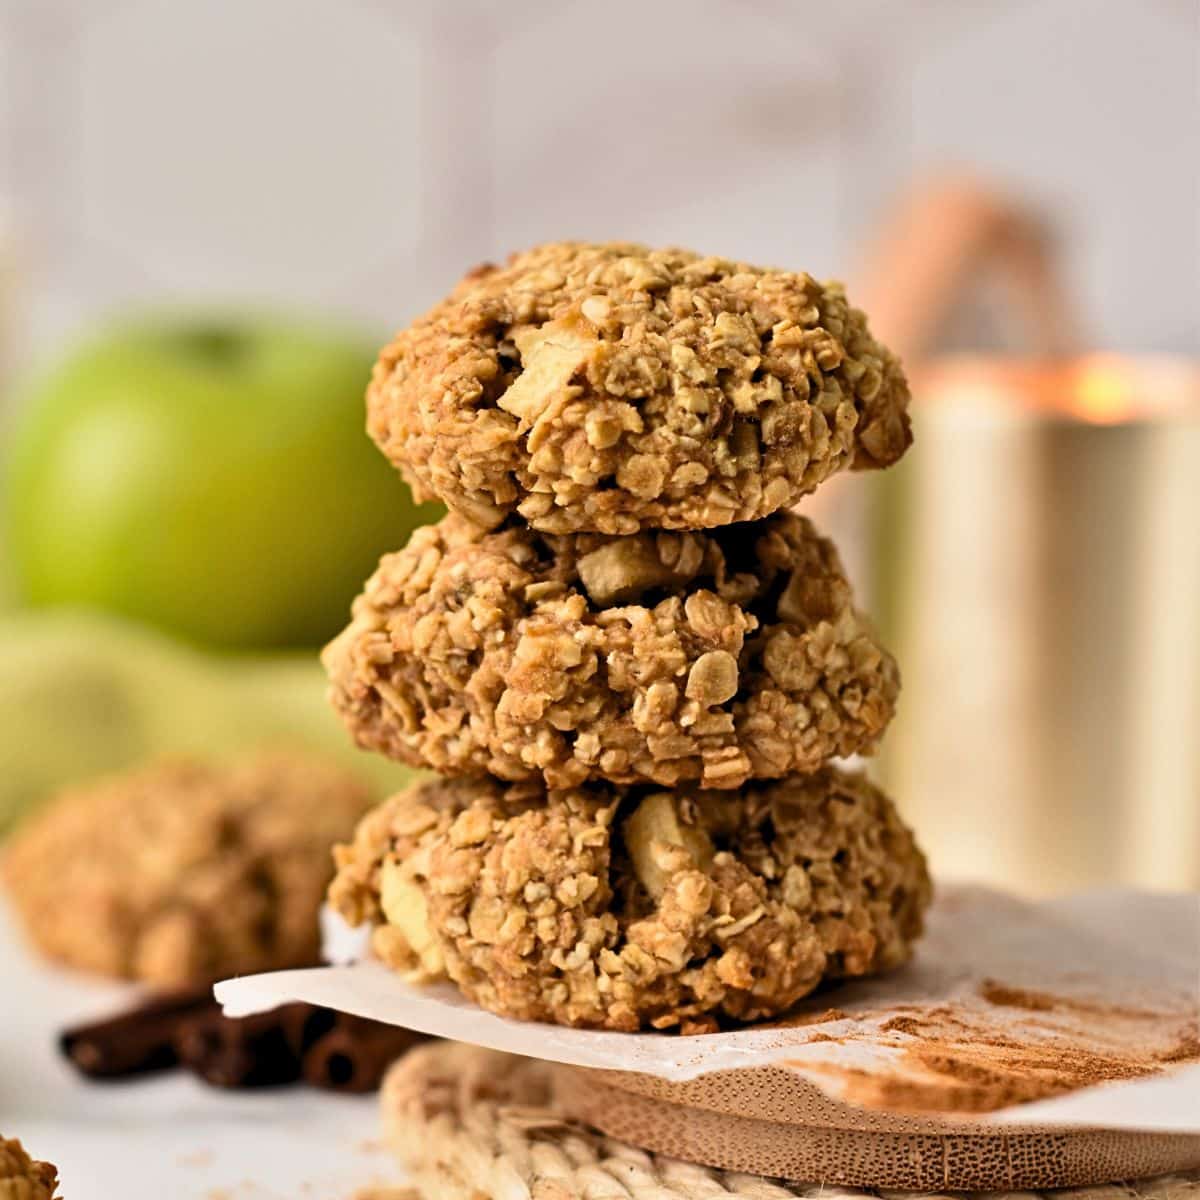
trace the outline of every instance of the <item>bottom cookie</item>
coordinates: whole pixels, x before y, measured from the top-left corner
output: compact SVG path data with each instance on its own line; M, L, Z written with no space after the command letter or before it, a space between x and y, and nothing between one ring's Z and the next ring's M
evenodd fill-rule
M890 1134L781 1124L684 1109L645 1100L621 1113L615 1097L595 1091L595 1074L452 1043L434 1043L410 1053L392 1068L382 1090L383 1121L388 1142L427 1200L476 1200L480 1196L588 1200L598 1197L652 1197L656 1200L785 1200L831 1196L830 1184L846 1189L834 1195L872 1197L888 1189L921 1189L937 1194L979 1190L1000 1191L1028 1190L1097 1185L1094 1192L1071 1192L1071 1200L1111 1200L1118 1192L1105 1185L1157 1171L1159 1176L1119 1189L1126 1200L1199 1200L1200 1156L1195 1137L1102 1133ZM727 1159L726 1166L698 1164L716 1151ZM628 1142L600 1131L623 1125ZM593 1109L596 1118L579 1117L578 1105Z
M362 820L352 844L337 848L339 872L329 892L332 905L353 924L374 923L373 949L385 963L420 977L447 976L485 1009L521 1019L621 1030L678 1028L685 1033L712 1032L720 1021L752 1021L781 1014L823 982L883 972L908 960L932 891L923 857L888 798L862 776L826 769L809 776L747 786L734 792L679 788L669 792L599 786L546 792L536 785L477 779L427 781L389 800Z

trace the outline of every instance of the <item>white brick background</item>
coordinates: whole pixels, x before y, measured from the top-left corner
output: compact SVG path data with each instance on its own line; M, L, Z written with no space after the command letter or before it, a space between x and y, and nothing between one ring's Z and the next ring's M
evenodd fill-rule
M579 0L572 3L351 0L0 0L0 203L19 262L21 347L41 349L116 306L198 298L278 301L362 317L384 331L434 299L466 264L544 238L570 235L670 241L827 273L852 271L861 238L898 190L919 171L967 164L1035 202L1061 236L1068 272L1096 340L1122 347L1196 350L1199 264L1198 7L1194 0L855 0L819 5L798 0Z

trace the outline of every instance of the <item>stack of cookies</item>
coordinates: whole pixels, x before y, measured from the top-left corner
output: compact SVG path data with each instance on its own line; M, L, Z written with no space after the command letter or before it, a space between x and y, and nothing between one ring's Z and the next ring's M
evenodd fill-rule
M909 445L908 389L896 358L874 339L839 287L798 274L637 245L557 243L479 270L382 352L368 393L369 432L421 497L442 499L451 513L384 559L355 604L351 624L324 652L335 705L360 745L439 773L365 816L352 843L338 848L331 902L352 924L371 923L376 955L416 979L447 977L484 1008L512 1017L627 1031L671 1028L691 1033L779 1015L823 982L884 971L907 959L931 894L923 857L889 800L863 777L830 765L831 758L870 753L892 716L899 688L898 668L858 610L834 547L790 507L838 470L889 466Z

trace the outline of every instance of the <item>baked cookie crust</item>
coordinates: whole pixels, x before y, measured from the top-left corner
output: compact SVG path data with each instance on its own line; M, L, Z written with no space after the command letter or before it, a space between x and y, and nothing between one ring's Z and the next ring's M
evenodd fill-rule
M373 948L384 962L417 978L447 976L483 1008L509 1017L627 1031L647 1028L710 1032L721 1019L742 1022L778 1016L822 982L882 972L907 960L932 892L923 856L889 800L863 777L828 768L816 774L729 792L623 790L606 787L552 791L488 779L427 781L391 799L364 817L352 842L337 849L338 873L329 891L332 905L353 924L373 923Z
M761 518L796 502L837 470L888 466L910 443L908 387L896 356L871 336L863 313L849 305L839 284L676 249L656 250L633 244L549 243L471 272L449 296L382 350L367 394L368 431L422 499L436 499L487 528L514 514L543 532L629 534L645 528L702 529Z
M815 770L830 757L870 752L893 714L900 683L896 665L858 610L834 547L798 515L781 512L759 522L704 532L646 532L617 539L600 535L543 535L517 524L490 534L454 514L415 533L405 550L386 556L354 605L352 624L324 651L333 703L361 746L448 775L489 773L507 780L542 778L549 787L571 787L590 780L671 786L694 779L709 788L737 788L750 778L773 778Z
M225 766L184 760L167 760L64 793L18 827L8 843L0 868L12 902L32 942L48 956L81 969L173 987L200 983L231 975L305 964L319 959L318 912L331 875L330 844L349 835L371 799L358 780L319 759L272 752Z
M7 1200L54 1200L57 1195L57 1170L52 1164L31 1159L19 1139L11 1139L0 1136L0 1197Z

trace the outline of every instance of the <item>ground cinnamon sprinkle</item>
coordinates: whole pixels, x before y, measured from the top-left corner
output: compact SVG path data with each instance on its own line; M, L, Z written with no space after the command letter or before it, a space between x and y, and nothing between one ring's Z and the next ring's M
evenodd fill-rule
M983 1037L967 1042L935 1042L905 1047L902 1063L905 1076L878 1074L859 1069L809 1064L844 1078L846 1099L866 1107L921 1113L943 1112L981 1113L1061 1094L1097 1084L1141 1077L1161 1072L1163 1059L1154 1062L1134 1055L1103 1054L1060 1043L1033 1045L991 1037Z
M1179 1063L1195 1060L1200 1062L1200 1032L1194 1029L1184 1033L1175 1047L1158 1055L1156 1060L1165 1064Z
M871 1070L806 1060L805 1066L839 1078L845 1099L865 1107L915 1113L983 1113L1100 1084L1155 1075L1185 1062L1200 1061L1200 1029L1172 997L1164 997L1161 1010L1103 1003L1010 986L989 979L978 989L978 999L967 997L961 1003L932 1006L899 1005L882 1012L851 1014L856 1026L838 1038L819 1032L812 1041L870 1043L900 1051L894 1067ZM1036 1016L1006 1015L995 1010L1011 1009Z
M980 995L989 1003L997 1006L1016 1008L1033 1012L1068 1011L1085 1014L1138 1019L1155 1017L1159 1014L1149 1009L1093 1002L1073 997L1065 997L1039 991L1013 987L989 979L982 982Z
M802 1002L800 1007L780 1017L755 1022L755 1029L787 1029L802 1028L815 1025L824 1025L853 1019L851 1014L839 1008L830 1007L823 1010L807 1009ZM808 1037L808 1042L823 1041L835 1041L835 1037L819 1032Z
M803 1011L793 1013L781 1019L765 1023L761 1023L763 1027L788 1028L819 1024L831 1023L845 1020L849 1018L849 1013L837 1008L828 1008L820 1012L812 1011L807 1012Z
M862 1104L915 1111L948 1111L979 1113L1064 1093L1091 1085L1154 1074L1157 1068L1135 1060L1100 1055L1063 1047L1006 1047L980 1044L947 1046L936 1051L918 1050L911 1054L911 1062L931 1075L926 1081L862 1075L849 1097Z
M915 1036L919 1036L924 1032L924 1028L919 1020L911 1017L897 1016L885 1022L880 1028L886 1032L897 1032L909 1034Z
M992 980L984 980L981 989L982 997L991 1004L1007 1007L1021 1008L1030 1011L1052 1011L1055 1006L1055 998L1044 993L1009 987Z

